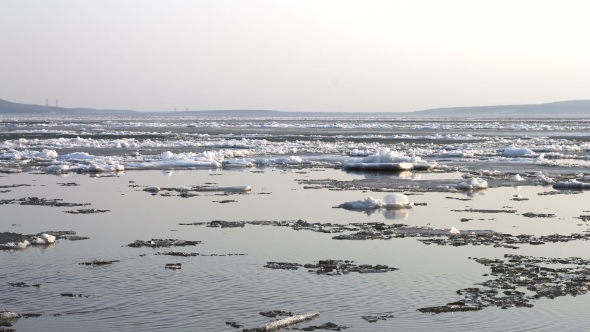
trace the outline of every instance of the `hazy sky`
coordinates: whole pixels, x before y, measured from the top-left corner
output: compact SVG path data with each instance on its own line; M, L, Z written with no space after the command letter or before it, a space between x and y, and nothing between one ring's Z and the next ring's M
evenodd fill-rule
M385 112L411 111L440 107L535 103L590 98L590 1L317 1L222 1L179 1L115 0L53 1L0 0L0 99L23 103L44 104L47 97L53 105L58 98L61 106L126 109L145 111L184 110L231 109L269 109L287 111L362 111Z

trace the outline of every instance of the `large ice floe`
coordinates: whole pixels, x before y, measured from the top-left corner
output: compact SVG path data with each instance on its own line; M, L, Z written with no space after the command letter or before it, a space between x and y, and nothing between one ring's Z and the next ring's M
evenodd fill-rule
M360 211L365 210L371 210L383 208L390 209L407 209L412 207L412 203L409 202L408 197L402 194L395 193L386 195L383 199L379 199L369 196L361 200L351 201L340 204L338 207L343 209Z
M372 155L362 158L352 158L344 161L342 167L346 169L377 170L400 171L415 169L424 169L422 170L430 169L436 166L436 163L430 163L421 161L421 158L417 156L408 156L396 151L393 151L388 148L382 148L378 154Z

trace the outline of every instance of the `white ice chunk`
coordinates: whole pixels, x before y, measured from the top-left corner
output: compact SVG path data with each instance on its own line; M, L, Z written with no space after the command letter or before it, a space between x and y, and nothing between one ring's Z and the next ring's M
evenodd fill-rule
M450 231L448 231L452 234L460 234L460 231L454 227L451 227Z
M400 194L395 193L387 195L382 199L377 199L369 196L363 199L364 200L351 201L340 204L338 207L350 210L370 210L382 208L393 209L404 209L411 208L411 204L408 200L407 196Z
M316 312L312 312L300 315L296 315L283 319L275 321L274 322L262 325L252 330L251 331L273 331L290 325L305 321L313 318L314 317L319 316L319 312L317 310ZM251 330L247 330L247 329L243 331L249 331Z
M45 168L45 172L50 173L65 173L69 172L70 168L70 166L68 165L52 165Z
M13 312L0 308L0 320L8 320L17 318L21 317L21 315L15 312Z
M23 240L25 241L20 242L19 241L16 245L17 248L21 249L25 249L32 244L27 240Z
M488 184L485 180L477 178L470 178L470 179L457 185L456 188L464 190L473 190L484 189L488 188Z
M523 179L519 174L517 174L509 179L511 180L509 181L518 182L525 181L524 177Z
M410 203L407 196L402 194L396 193L392 194L389 194L384 197L382 201L382 206L386 208L393 208L397 209L402 208L406 208L411 207Z
M148 187L143 189L144 191L151 192L159 192L161 190L160 187L156 186L150 186Z
M244 186L237 186L219 187L218 189L219 191L234 192L246 192L251 191L251 187L247 185L242 185Z
M48 244L50 244L55 243L56 237L45 233L41 235L41 238Z
M506 156L514 157L519 156L528 156L535 155L535 153L531 150L527 148L526 148L509 147L504 150L503 155Z

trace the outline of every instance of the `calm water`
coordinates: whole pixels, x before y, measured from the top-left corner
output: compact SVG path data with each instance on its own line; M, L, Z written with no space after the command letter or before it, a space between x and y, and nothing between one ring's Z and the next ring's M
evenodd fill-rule
M398 215L399 220L389 220L390 215L377 212L371 215L331 208L341 203L367 196L382 198L385 193L364 193L357 191L306 190L294 180L355 177L338 170L321 170L300 174L288 170L268 169L263 174L246 171L145 171L127 172L115 177L98 178L75 174L66 177L23 173L0 178L0 185L31 184L2 194L2 199L32 196L63 199L67 202L91 203L94 208L112 210L104 214L75 215L62 213L73 208L9 205L1 205L0 229L24 233L35 233L46 230L73 230L92 239L83 241L62 241L48 248L32 248L12 253L0 252L2 264L0 271L2 306L18 312L41 312L47 314L38 318L20 319L14 327L19 331L135 331L139 330L232 331L225 321L235 321L250 328L270 321L259 315L259 311L281 309L302 313L319 309L321 316L308 324L317 325L329 321L350 327L350 331L426 330L480 330L491 331L520 330L580 330L589 322L584 309L590 300L590 296L566 297L538 300L533 308L487 308L478 312L431 315L417 312L417 308L442 304L457 300L455 291L485 280L482 274L489 270L466 257L500 257L507 253L552 257L590 257L587 242L574 242L533 247L524 244L518 251L500 248L427 246L412 238L383 241L335 241L330 234L293 230L289 228L250 225L236 229L181 226L177 224L218 220L304 220L323 223L392 222L437 228L486 229L512 233L543 234L581 232L588 227L577 226L581 221L573 218L588 208L586 194L572 195L538 196L544 187L493 188L469 201L449 200L444 196L467 197L459 194L435 193L409 196L411 202L428 203ZM310 274L302 268L296 271L264 269L267 261L309 263L325 258L354 260L359 263L391 265L401 270L382 274L353 274L333 277ZM216 183L221 186L251 185L252 194L215 197L213 192L190 198L155 196L129 186L129 180L140 186L153 185L172 187ZM131 248L123 246L137 239L172 238L204 241L199 246L172 249ZM483 214L449 211L468 208L500 209L506 205L523 212L553 213L558 217L549 219L528 218L515 214ZM214 254L240 253L246 256L220 256L172 257L153 254L169 250ZM362 320L361 315L394 314L395 318L371 324ZM97 267L78 265L96 258L122 261L109 266ZM7 282L42 283L41 289L9 287ZM182 269L178 271L164 270L164 264L181 261ZM90 295L82 298L60 297L63 292ZM509 201L515 193L531 199L523 202ZM231 198L237 202L221 204L212 201ZM62 187L56 183L75 182L80 186ZM465 223L458 221L463 217L476 219Z

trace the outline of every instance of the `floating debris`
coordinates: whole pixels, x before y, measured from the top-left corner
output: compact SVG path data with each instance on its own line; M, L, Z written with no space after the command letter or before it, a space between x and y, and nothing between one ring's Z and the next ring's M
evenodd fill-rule
M169 263L165 265L165 269L171 269L176 270L181 269L181 265L183 265L180 263Z
M21 316L20 314L15 312L9 311L5 309L0 308L0 320L8 320L18 318L22 317Z
M80 186L80 184L74 182L70 182L68 183L57 183L58 185L63 186Z
M541 213L525 212L527 213L523 213L522 216L530 218L553 218L556 216L553 214L545 214Z
M41 284L38 284L40 283L30 285L25 283L26 282L8 282L9 285L13 287L35 287L40 288Z
M387 320L387 318L394 318L394 315L390 314L386 314L388 315L372 316L362 316L361 318L366 321L370 323L374 323L380 320Z
M27 198L16 199L12 199L0 200L0 205L9 204L29 205L40 206L63 207L68 207L83 206L90 205L90 203L70 203L62 202L62 199L49 199L34 197L25 197Z
M235 200L223 200L219 201L211 201L213 202L217 202L223 204L227 203L238 202Z
M188 257L199 256L199 253L195 253L179 252L163 252L161 253L159 252L154 255L167 255L171 256Z
M538 193L538 195L542 196L555 195L564 195L577 194L581 194L584 192L580 191L572 191L558 190L560 191L554 190L556 191L551 191Z
M273 318L279 316L291 316L295 315L291 312L288 312L284 310L271 310L269 311L259 312L260 315L267 317Z
M127 245L129 247L137 248L146 247L157 248L161 247L182 246L195 246L201 243L201 241L190 241L174 239L153 239L145 241L141 240L137 240L134 242Z
M61 293L60 295L63 297L76 297L83 298L98 297L102 297L100 296L92 295L76 294L69 292L65 292L67 293Z
M569 295L574 296L586 294L590 285L590 261L578 257L564 258L550 258L505 254L503 259L473 258L476 262L490 267L491 273L495 278L478 284L490 289L470 288L458 290L457 294L464 298L460 301L449 303L443 306L420 308L419 312L439 313L463 311L477 311L489 306L496 306L506 309L510 307L533 307L532 302L544 297L551 299L556 297ZM575 266L557 268L547 267L551 264L559 264ZM535 294L529 295L523 291L517 291L521 287Z
M459 210L450 210L453 212L461 212L480 213L515 213L518 211L514 210L504 210L484 209L475 209L469 208L471 209Z
M312 312L300 315L296 315L283 319L275 321L271 323L265 324L253 329L244 329L243 332L261 332L278 330L278 329L309 320L310 320L320 315L317 310L316 312Z
M53 244L58 239L68 239L71 235L75 235L76 231L48 231L42 233L26 235L12 232L6 232L0 233L0 249L8 250L15 249L25 249L31 245L44 245Z
M300 266L301 268L302 264L285 262L267 262L267 264L263 267L267 268L274 269L293 270L297 270Z
M244 326L237 323L238 322L233 322L227 321L225 324L238 329L244 327Z
M348 329L350 326L337 325L337 324L329 322L316 326L310 326L302 328L293 328L293 330L311 331L318 330L323 330L340 331L344 329Z
M96 266L105 265L109 265L116 262L121 262L118 260L113 260L109 261L100 259L95 259L89 262L83 262L78 264L83 265L89 265Z
M269 262L264 266L265 268L289 270L296 270L303 266L304 268L309 269L308 272L315 273L318 275L338 275L349 274L350 272L367 273L382 273L399 270L396 268L390 267L386 265L373 265L363 264L359 265L353 264L355 262L348 260L333 260L329 259L327 260L321 260L316 263L302 265L297 263L279 262Z
M67 211L63 211L64 213L77 214L86 214L101 213L110 212L110 210L102 210L94 208L90 208L92 209L82 209Z

